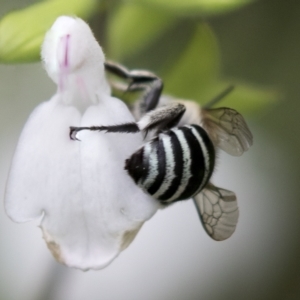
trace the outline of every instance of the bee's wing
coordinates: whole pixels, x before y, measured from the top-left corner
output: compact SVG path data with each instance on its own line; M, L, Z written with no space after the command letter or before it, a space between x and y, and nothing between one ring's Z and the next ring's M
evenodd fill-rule
M216 187L211 184L207 184L209 185L205 188L198 194L194 198L194 202L196 206L199 216L204 228L210 237L215 240L220 241L224 240L228 238L232 235L235 230L237 224L239 213L236 196L233 192L220 188Z
M235 156L239 156L249 149L253 142L253 137L242 115L236 111L232 109L228 108L219 108L215 109L202 109L203 119L203 126L208 132L210 136L213 141L218 147L226 152L231 155Z

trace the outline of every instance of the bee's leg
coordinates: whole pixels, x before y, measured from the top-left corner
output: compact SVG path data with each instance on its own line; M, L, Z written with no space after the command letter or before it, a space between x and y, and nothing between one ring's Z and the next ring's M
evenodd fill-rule
M122 124L109 126L99 126L81 127L77 127L71 126L69 135L71 140L79 140L76 136L78 132L83 130L96 131L116 132L121 133L135 133L141 131L136 123L126 123Z
M185 111L185 105L178 103L172 103L172 104L158 108L149 112L136 123L127 123L108 126L102 126L80 127L70 127L70 139L74 140L78 140L76 136L78 132L83 130L98 131L114 132L123 133L134 133L142 131L147 134L148 131L151 130L156 129L157 131L169 129L177 125Z
M230 85L223 91L214 98L207 103L203 106L203 109L207 109L208 110L210 109L221 100L224 98L233 91L234 87L234 85Z
M141 131L147 132L147 131L155 129L158 131L167 130L177 125L184 113L186 109L184 105L180 103L173 103L168 105L160 107L156 109L149 112L138 121L137 123Z
M145 91L145 94L143 98L143 109L145 113L152 110L156 108L163 89L163 83L161 79L153 73L145 70L128 70L123 66L114 62L106 61L105 64L105 69L109 72L119 77L130 81L129 85L127 86L123 84L112 82L111 83L113 87L121 91Z

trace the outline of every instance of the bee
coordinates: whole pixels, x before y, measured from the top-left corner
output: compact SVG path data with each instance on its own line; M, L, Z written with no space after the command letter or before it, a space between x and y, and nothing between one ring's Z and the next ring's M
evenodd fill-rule
M236 193L213 185L210 180L215 168L216 154L219 148L232 155L239 156L249 149L253 142L253 137L242 115L233 109L223 107L214 109L210 108L233 89L232 85L202 109L195 102L175 99L162 95L163 83L161 79L153 73L143 70L128 70L123 66L109 61L104 64L107 71L121 78L129 81L128 85L114 81L111 82L111 86L120 91L144 91L142 99L135 104L132 111L138 121L131 123L83 127L70 127L70 139L78 140L76 136L79 131L86 130L133 134L142 131L145 135L145 143L124 162L125 168L134 181L143 191L159 201L163 207L178 201L192 198L194 202L203 226L210 237L218 241L228 239L235 230L239 215ZM153 133L151 138L146 139L149 132Z

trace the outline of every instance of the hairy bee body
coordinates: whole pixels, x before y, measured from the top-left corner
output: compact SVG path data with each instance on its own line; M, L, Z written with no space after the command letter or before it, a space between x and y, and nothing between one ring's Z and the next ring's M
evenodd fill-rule
M147 193L158 200L163 204L171 203L180 200L188 199L197 194L206 186L213 172L215 163L215 150L213 144L204 129L197 125L193 124L172 129L161 133L133 154L130 158L126 160L125 168L137 184Z
M106 61L105 66L107 71L130 82L124 85L116 81L111 81L111 86L118 91L129 92L144 91L144 96L133 105L132 110L137 122L83 127L70 127L70 138L78 141L77 134L80 130L103 131L108 133L133 134L141 131L147 137L148 131L154 133L154 138L144 144L125 161L125 168L137 185L163 205L167 205L177 201L193 198L200 219L204 228L210 237L218 241L228 239L235 230L238 221L239 213L236 196L234 192L213 185L210 180L215 166L216 151L220 149L234 156L239 156L249 149L253 142L253 137L242 115L233 109L224 107L218 108L211 107L233 90L233 86L230 86L202 108L193 102L162 95L163 83L161 79L151 72L143 70L129 70L118 64Z

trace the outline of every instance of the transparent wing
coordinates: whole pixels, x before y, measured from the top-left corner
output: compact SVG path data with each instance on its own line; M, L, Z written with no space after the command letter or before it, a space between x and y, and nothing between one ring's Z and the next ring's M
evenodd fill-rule
M253 137L242 115L236 111L232 109L228 108L219 108L215 109L202 109L203 119L203 126L208 132L210 136L213 141L218 147L226 152L231 155L235 156L239 156L249 149L253 142Z
M196 206L199 216L204 228L210 237L215 240L220 241L224 240L228 238L232 235L235 230L238 221L239 213L236 196L233 192L220 188L216 187L210 184L198 194L194 198L194 202Z

